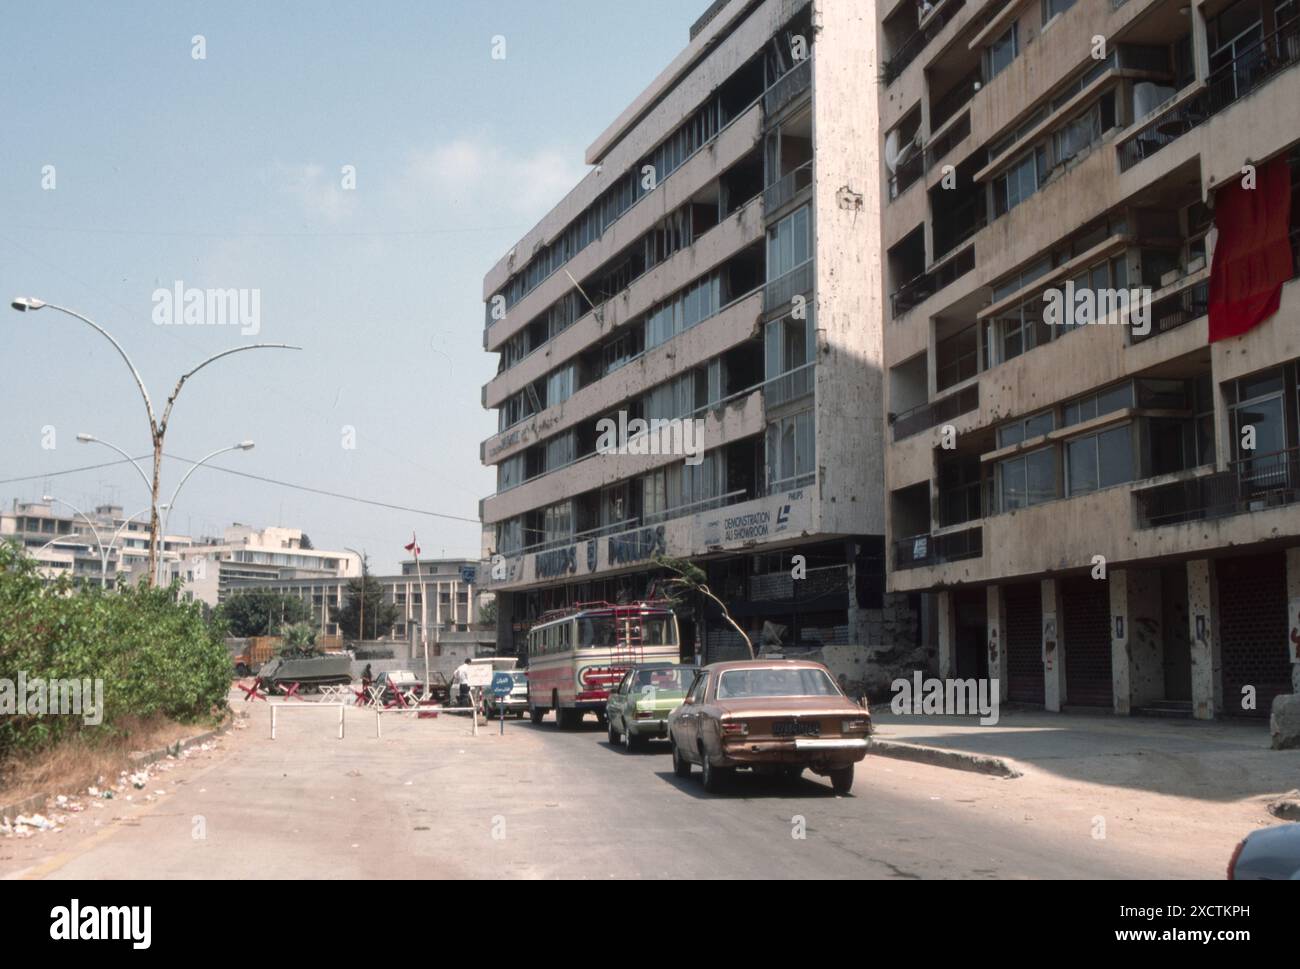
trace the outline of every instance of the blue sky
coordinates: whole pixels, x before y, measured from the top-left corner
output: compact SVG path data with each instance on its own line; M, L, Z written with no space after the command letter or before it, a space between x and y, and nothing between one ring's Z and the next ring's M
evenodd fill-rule
M591 0L480 2L14 4L0 10L5 53L0 65L0 282L3 365L0 370L0 500L54 495L82 507L111 499L131 512L148 506L144 484L128 466L59 473L116 459L110 450L74 440L86 431L140 455L150 448L144 409L126 366L93 329L52 311L21 315L7 308L12 296L33 296L76 309L112 331L139 367L158 406L182 372L216 351L256 341L301 344L301 352L256 350L213 363L185 386L168 431L167 453L194 459L235 440L255 439L256 450L221 456L213 464L296 484L473 519L494 478L478 461L478 444L496 425L480 405L480 388L496 368L482 348L481 280L486 270L584 174L583 150L682 47L707 0L664 0L651 6ZM304 528L318 547L364 547L376 569L393 570L414 530L426 555L478 555L479 526L321 496L203 468L187 482L172 519L172 531L213 534L232 521ZM156 326L153 293L179 281L188 287L260 291L260 327L255 337L232 326ZM164 501L186 466L166 461ZM344 165L355 166L356 189L342 188ZM505 60L490 56L497 35L505 37ZM193 58L195 35L203 36L205 59Z

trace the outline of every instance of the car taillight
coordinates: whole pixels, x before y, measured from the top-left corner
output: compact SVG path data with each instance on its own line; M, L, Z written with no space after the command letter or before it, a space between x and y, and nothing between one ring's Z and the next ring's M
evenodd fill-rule
M847 719L841 721L841 732L846 734L850 733L865 732L869 730L870 722L868 719Z
M636 719L640 720L643 719L653 719L657 717L657 714L651 710L638 710L636 714Z
M1246 843L1243 838L1236 846L1230 858L1227 868L1227 880L1235 880L1235 870L1237 863Z
M748 724L740 721L722 721L721 725L722 731L724 737L742 737L748 735Z

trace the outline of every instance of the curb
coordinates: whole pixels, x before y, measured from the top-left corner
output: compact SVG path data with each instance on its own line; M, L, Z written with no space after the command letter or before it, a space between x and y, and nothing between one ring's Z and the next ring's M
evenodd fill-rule
M1022 772L1016 769L1007 761L1001 758L899 742L872 739L869 751L879 755L953 769L986 774L1011 779L1022 777Z
M190 747L199 745L227 731L233 724L235 719L232 715L226 722L215 728L177 742L173 745L145 752L137 751L128 754L128 762L133 768L153 763L171 756L179 756L180 752ZM43 811L48 800L55 795L47 794L36 794L16 802L0 806L0 818L11 820L20 815Z
M1282 799L1269 804L1269 812L1280 819L1300 822L1300 800L1294 799Z

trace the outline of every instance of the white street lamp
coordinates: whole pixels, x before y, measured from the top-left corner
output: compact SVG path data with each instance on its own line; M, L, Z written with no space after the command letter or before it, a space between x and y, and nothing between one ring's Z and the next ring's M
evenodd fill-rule
M233 348L214 354L180 376L159 417L155 412L152 402L141 376L124 349L105 329L87 317L71 309L30 297L21 297L11 300L11 307L18 312L36 311L47 307L71 316L92 327L110 342L129 368L143 399L147 412L153 449L152 481L148 482L151 502L149 565L149 582L154 582L157 569L160 506L159 501L161 465L165 435L173 406L186 381L205 366L223 357L236 353L259 348L302 349L288 344L257 343Z
M218 449L213 451L192 465L181 479L172 495L170 502L166 505L167 513L163 521L161 541L165 543L165 537L168 532L168 524L178 496L181 489L192 474L209 460L222 454L237 450L247 451L255 448L255 443L251 440L246 440L236 444ZM161 582L163 561L164 555L158 556L156 581Z

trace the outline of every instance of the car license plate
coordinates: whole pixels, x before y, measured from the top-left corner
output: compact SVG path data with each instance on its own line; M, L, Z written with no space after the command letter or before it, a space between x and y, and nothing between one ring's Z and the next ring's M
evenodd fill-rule
M785 721L774 723L772 729L773 735L779 737L808 736L818 736L820 732L820 726L818 722Z

